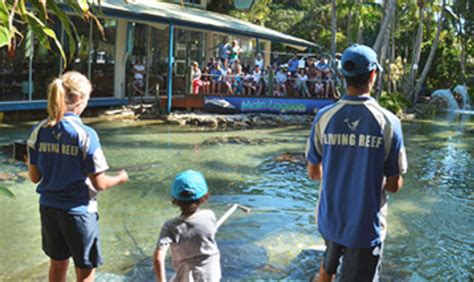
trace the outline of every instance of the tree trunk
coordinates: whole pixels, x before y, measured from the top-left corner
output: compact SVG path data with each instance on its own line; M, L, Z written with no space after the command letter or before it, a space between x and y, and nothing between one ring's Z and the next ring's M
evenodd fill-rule
M380 64L383 65L386 69L390 67L385 64L384 64L386 56L386 54L389 48L389 41L393 23L392 24L394 17L390 15L390 20L387 27L386 33L383 38L383 42L380 50L379 59ZM383 88L384 82L384 75L389 77L389 69L388 71L379 73L378 78L376 96L377 100L381 96Z
M332 9L331 28L332 33L331 40L331 55L333 59L335 57L336 49L336 42L337 24L336 5L336 0L332 0Z
M460 75L460 80L462 84L466 85L466 79L465 75L466 71L466 65L467 51L466 53L467 45L467 39L465 35L462 31L462 18L463 17L459 16L459 25L460 33L459 31L460 43L461 52L460 65L461 70Z
M348 15L347 20L347 36L348 44L349 46L353 44L353 29L351 25L352 23L352 11L353 7L352 3L350 3Z
M422 72L416 84L414 95L414 104L416 104L420 90L425 81L435 54L439 43L439 39L442 28L444 17L445 0L443 0L442 5L441 14L438 20L436 34L432 44L431 47L429 55Z
M415 39L412 55L411 65L412 64L408 79L405 85L405 93L408 98L413 101L413 98L415 79L417 73L419 60L421 53L421 45L423 37L424 16L424 12L423 1L419 1L419 24Z
M376 53L380 55L380 51L385 40L384 39L388 32L389 28L389 23L390 23L396 8L396 0L386 0L386 5L388 1L388 8L385 10L387 11L385 15L374 45L373 48Z
M355 40L355 42L359 44L363 44L362 39L363 41L363 26L361 26L360 14L361 6L361 0L355 0L355 14L354 16L356 25L357 33Z

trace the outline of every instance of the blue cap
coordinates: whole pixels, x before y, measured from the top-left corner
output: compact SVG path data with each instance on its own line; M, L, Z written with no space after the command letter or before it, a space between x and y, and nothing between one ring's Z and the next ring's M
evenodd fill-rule
M383 72L383 69L379 63L377 59L377 55L373 49L367 46L363 45L354 44L343 52L341 60L341 64L339 70L345 77L354 77L361 74L368 73L376 69Z
M175 178L172 187L171 196L175 199L181 201L188 202L195 201L206 195L208 191L208 187L203 174L197 171L192 170L188 170L178 174Z

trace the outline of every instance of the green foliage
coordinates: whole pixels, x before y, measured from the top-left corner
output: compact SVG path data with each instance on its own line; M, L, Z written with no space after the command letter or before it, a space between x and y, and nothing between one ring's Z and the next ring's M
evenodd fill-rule
M438 46L426 80L424 89L430 92L439 88L450 88L465 81L470 89L474 89L474 7L471 0L447 0L448 6L444 13L446 17ZM322 50L312 50L318 52L325 53L329 52L331 44L331 0L272 0L257 0L256 9L261 10L257 5L267 3L269 10L265 9L263 13L251 11L240 17L255 22L253 14L266 15L260 23L270 28L315 42L322 47ZM372 46L375 41L383 20L385 9L382 1L368 0L359 1L351 0L337 0L337 52L342 52L349 44L358 43ZM399 88L406 79L410 71L414 40L419 20L418 1L404 0L396 0L397 3L393 28L389 31L393 41L390 47L396 49L388 52L386 57L390 60L382 62L385 68L390 70L390 81L393 87L392 91L397 92ZM418 74L420 74L427 60L436 32L436 25L441 9L441 2L424 0L424 7L425 11L424 32ZM232 0L213 0L209 6L213 11L238 15L233 9ZM385 89L389 80L385 71ZM274 49L281 50L280 46L274 44ZM466 69L462 72L462 62Z
M0 185L0 196L2 197L15 198L15 194L8 189L4 187L1 187Z
M387 92L383 91L378 101L379 101L380 105L389 110L395 114L399 114L399 113L403 112L403 110L409 107L411 107L411 104L402 94L398 93L394 93L388 94Z
M83 0L64 0L61 4L57 4L57 1L35 0L26 0L6 1L0 1L0 48L7 46L9 50L15 49L17 41L22 40L26 37L31 42L26 45L32 46L32 34L37 38L42 47L54 52L59 52L65 63L67 61L66 54L52 27L55 23L50 18L49 11L53 12L59 20L69 40L69 53L74 55L78 36L76 30L69 17L59 5L65 6L71 9L75 15L80 15L87 21L94 21L103 35L103 29L98 20L94 15L92 11L97 4L96 0L91 1ZM24 29L28 34L23 34L19 32L19 27L25 25L28 27Z

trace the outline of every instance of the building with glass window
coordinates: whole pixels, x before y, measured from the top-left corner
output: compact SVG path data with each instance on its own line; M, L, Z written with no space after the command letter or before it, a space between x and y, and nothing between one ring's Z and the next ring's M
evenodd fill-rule
M293 46L306 48L316 47L313 43L231 17L205 10L210 0L166 1L140 0L101 0L101 14L100 19L105 31L105 39L93 23L86 22L79 17L72 17L72 21L80 36L77 42L75 54L68 54L69 62L63 62L59 55L47 50L39 44L37 40L21 40L14 52L8 52L6 48L0 49L0 112L41 109L46 109L47 83L63 71L64 65L66 70L76 70L86 74L93 83L94 89L89 106L108 106L125 104L133 89L133 80L140 77L143 85L140 90L144 96L154 96L157 92L170 98L174 95L189 94L190 85L189 74L191 61L196 61L203 64L216 55L217 50L216 46L226 37L230 39L238 39L243 50L242 61L251 60L259 47L265 59L269 63L271 42L278 42ZM67 37L58 20L52 15L51 19L56 25L54 29L66 52L70 49ZM171 109L171 99L167 99L168 109Z

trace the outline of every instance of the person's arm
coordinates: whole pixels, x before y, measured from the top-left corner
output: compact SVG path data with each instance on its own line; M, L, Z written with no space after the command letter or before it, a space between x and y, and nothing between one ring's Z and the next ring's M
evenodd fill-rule
M322 167L321 163L315 164L308 162L307 167L307 169L308 177L313 180L320 180L322 177Z
M155 274L156 280L159 282L166 282L165 261L166 253L167 252L159 249L161 248L157 247L155 249L153 261L153 266Z
M85 156L84 165L84 172L89 178L92 184L97 191L103 191L118 185L124 183L128 182L128 175L125 170L121 170L114 176L106 175L105 171L106 172L109 168L104 154L100 145L99 137L95 131L87 126L86 130L88 131L89 139L89 145L86 152Z
M128 182L128 175L126 171L125 170L121 170L116 174L118 175L112 176L106 175L105 172L96 173L92 173L88 175L91 182L94 187L97 191L104 191L115 186Z
M42 177L41 173L38 168L36 164L36 152L30 148L28 148L28 154L23 156L25 164L28 166L28 175L31 181L35 184L39 183L41 181ZM35 160L34 163L31 162L29 156L31 154L34 160Z
M37 166L37 165L30 164L27 156L25 154L24 159L25 157L25 162L28 166L28 175L31 181L35 184L36 184L41 181L42 176Z
M402 188L403 184L403 179L401 175L405 173L407 169L406 153L403 140L403 135L400 121L395 117L390 116L393 120L392 122L394 130L390 149L384 165L384 175L386 176L385 183L383 187L387 191L392 193L396 193Z
M395 176L391 176L387 177L384 185L384 189L392 193L396 193L402 188L403 184L403 179L401 175L393 175Z

